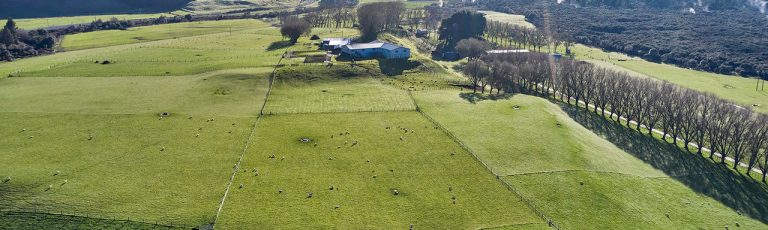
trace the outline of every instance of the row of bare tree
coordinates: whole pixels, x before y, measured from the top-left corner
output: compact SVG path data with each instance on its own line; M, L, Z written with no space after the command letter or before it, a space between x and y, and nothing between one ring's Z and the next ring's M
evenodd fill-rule
M573 45L573 41L569 37L557 35L550 37L546 36L544 32L534 28L496 21L488 21L486 27L486 37L488 41L502 47L511 47L528 48L540 51L545 47L555 50L562 45L567 49Z
M304 19L311 23L313 27L320 28L340 28L351 27L357 23L357 16L355 10L350 8L331 8L320 11L307 13L304 17Z
M569 104L582 105L587 109L620 122L624 121L627 127L634 127L637 131L652 134L656 129L660 131L665 140L670 139L674 145L682 144L687 151L695 143L697 153L703 155L703 147L710 150L709 158L727 164L726 157L733 159L733 168L737 169L743 163L749 172L754 168L760 168L762 172L762 181L765 182L768 169L768 115L757 113L719 98L714 95L680 87L670 83L647 78L632 77L626 73L595 66L590 63L565 59L555 61L550 55L534 53L524 54L487 55L482 58L472 60L464 67L464 72L482 93L488 88L492 94L495 88L497 94L502 92L509 93L524 92L555 97Z

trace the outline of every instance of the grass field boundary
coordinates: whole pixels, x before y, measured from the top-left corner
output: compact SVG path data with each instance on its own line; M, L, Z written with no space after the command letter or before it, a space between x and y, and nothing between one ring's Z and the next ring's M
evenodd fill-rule
M625 176L629 176L647 179L670 178L684 177L705 175L712 174L712 172L699 173L680 175L655 176L644 176L627 173L610 171L589 170L583 169L566 169L562 170L557 170L545 171L533 172L517 173L513 174L499 175L503 177L514 176L521 176L541 174L565 173L572 172L600 173L601 174L611 174Z
M272 90L276 71L285 56L283 54L275 66L269 78L268 85L268 89L258 116L252 125L250 133L244 144L243 149L237 162L233 168L232 174L230 178L224 194L221 200L215 216L213 222L211 224L211 228L214 229L222 210L226 199L230 190L236 174L252 140L256 130L257 125L263 116L263 112L268 100ZM289 52L287 48L285 52Z
M544 222L531 222L529 223L511 224L507 225L503 225L491 227L483 228L478 228L481 230L487 230L498 229L502 229L506 227L516 227L533 225L547 224Z
M316 115L325 114L348 113L370 113L393 112L411 112L415 111L415 107L414 109L368 109L346 110L327 111L317 112L273 112L269 111L267 115L286 115L307 114L318 114Z
M152 225L160 227L171 228L193 228L190 226L186 226L176 225L173 223L161 223L153 221L144 220L140 219L134 219L111 218L101 216L97 216L90 214L86 213L68 212L57 212L53 211L39 210L36 209L32 211L14 211L6 210L0 211L0 216L11 215L47 215L55 217L62 219L67 218L83 218L87 219L100 221L111 222L110 224L119 223L127 224L132 223Z
M449 130L443 126L433 118L421 110L417 102L413 96L411 91L406 91L416 107L416 111L423 117L425 118L437 127L463 149L469 153L475 160L481 164L491 173L495 176L497 181L501 182L507 189L511 191L536 214L543 220L545 220L548 226L557 229L564 229L558 225L542 211L538 207L533 204L533 202L526 198L515 188L511 185L502 180L502 176L498 175L492 170L490 166L480 159L477 154L455 135Z

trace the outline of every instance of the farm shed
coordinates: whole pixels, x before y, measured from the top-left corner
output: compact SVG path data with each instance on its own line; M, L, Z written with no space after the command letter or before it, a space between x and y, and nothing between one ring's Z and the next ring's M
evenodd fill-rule
M342 56L353 58L360 58L364 59L373 58L398 59L406 59L410 58L410 49L400 46L389 43L377 41L369 43L359 43L342 46L341 50Z

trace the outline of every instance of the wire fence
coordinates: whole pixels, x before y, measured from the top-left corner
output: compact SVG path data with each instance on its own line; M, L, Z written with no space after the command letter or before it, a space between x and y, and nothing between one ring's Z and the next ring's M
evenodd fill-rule
M416 111L428 120L437 127L448 136L457 144L463 149L472 155L473 158L482 165L490 172L495 176L497 180L503 184L507 189L511 191L524 203L528 206L540 217L547 222L548 226L552 227L556 229L563 229L558 225L549 217L536 205L532 201L528 199L519 191L507 182L500 176L495 173L491 167L479 158L476 152L475 152L459 138L452 132L446 128L429 115L422 110L417 103L411 92L412 91L408 91L408 95L416 106Z
M0 211L0 220L4 221L0 224L0 228L7 226L13 229L27 229L41 226L45 224L45 228L62 229L70 228L75 229L86 226L90 228L117 229L190 229L194 226L185 226L173 221L165 221L151 220L139 218L126 218L110 217L103 215L95 215L91 213L72 211L58 211L38 209L32 209L28 210L6 211Z

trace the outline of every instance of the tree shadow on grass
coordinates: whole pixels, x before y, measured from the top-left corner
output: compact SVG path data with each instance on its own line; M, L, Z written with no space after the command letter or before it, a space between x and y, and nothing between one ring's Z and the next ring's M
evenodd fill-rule
M561 108L573 119L582 125L611 142L616 146L664 172L698 193L708 196L752 218L768 224L768 188L745 175L736 173L726 166L712 162L706 158L693 153L687 152L675 146L627 128L615 122L583 109L561 104Z
M294 45L288 40L284 40L282 41L276 41L270 44L267 48L268 51L271 51L288 47Z
M410 70L422 66L421 62L411 60L403 59L387 59L381 58L377 61L379 61L379 65L380 71L388 76L393 76L402 75L405 70Z
M508 99L515 95L510 93L499 94L501 95L489 94L476 93L468 92L461 92L463 93L459 93L459 97L473 104L474 104L481 101L487 100L491 100L496 101L494 100ZM471 87L466 87L470 90L471 90Z

